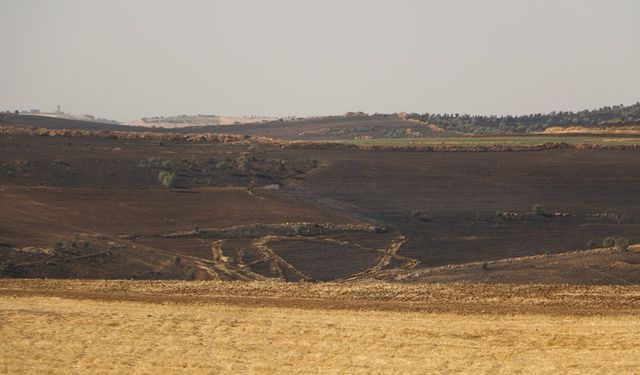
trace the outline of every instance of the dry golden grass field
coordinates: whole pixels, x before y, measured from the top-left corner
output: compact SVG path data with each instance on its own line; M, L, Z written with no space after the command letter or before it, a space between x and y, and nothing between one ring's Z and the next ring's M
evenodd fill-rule
M636 373L640 367L640 291L638 287L432 284L428 285L250 282L166 282L1 280L0 288L0 372L15 373L241 373L402 373L415 374L438 373Z

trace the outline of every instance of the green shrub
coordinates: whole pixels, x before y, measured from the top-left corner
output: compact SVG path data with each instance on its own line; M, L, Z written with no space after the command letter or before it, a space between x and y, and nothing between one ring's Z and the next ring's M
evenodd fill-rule
M628 251L630 243L631 242L627 239L622 237L606 237L603 241L603 247L610 248L615 248L620 251Z
M173 169L173 162L170 160L165 160L161 162L162 169L163 168L171 170Z
M546 213L543 207L537 204L532 206L532 213L536 215L541 216L545 215Z
M303 224L295 224L293 228L295 236L296 235L303 235L306 231L307 233L307 227Z
M615 239L615 247L620 251L628 251L629 245L630 243L628 239L619 237Z
M176 174L172 172L166 171L161 171L158 175L158 179L165 188L170 189L174 187L175 187L176 181Z
M602 246L606 248L611 248L615 246L616 240L614 237L605 237L602 242Z

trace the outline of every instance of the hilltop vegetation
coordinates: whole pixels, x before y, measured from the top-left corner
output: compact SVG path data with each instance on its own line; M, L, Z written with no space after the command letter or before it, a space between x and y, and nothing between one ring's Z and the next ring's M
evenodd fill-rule
M545 114L541 113L517 116L508 115L504 116L489 116L460 114L456 113L452 114L414 113L407 115L407 118L416 120L435 125L445 130L477 134L524 133L539 132L551 127L561 127L582 126L586 127L624 125L640 123L640 102L629 106L620 105L603 107L598 109L575 112L568 111L552 112Z
M301 118L227 117L212 115L187 115L151 117L131 122L127 125L57 118L25 114L0 113L0 125L4 127L17 127L99 131L155 132L184 134L189 133L212 133L251 137L259 136L283 140L310 141L422 138L462 137L475 134L479 135L520 134L544 132L561 133L568 131L575 133L616 134L638 134L640 130L640 102L629 106L618 105L576 112L565 111L542 114L491 116L460 114L441 114L427 113L367 114L360 112L349 112L343 115Z

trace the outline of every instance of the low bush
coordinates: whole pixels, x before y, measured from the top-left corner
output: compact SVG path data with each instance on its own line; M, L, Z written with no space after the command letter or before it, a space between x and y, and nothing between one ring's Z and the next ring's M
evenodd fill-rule
M624 238L616 238L615 243L615 247L620 251L628 251L630 243L628 239Z
M532 213L539 216L543 216L547 214L546 213L543 207L537 204L532 206Z
M603 241L603 247L610 248L614 248L620 251L628 251L630 243L631 242L627 239L622 237L606 237Z
M158 175L158 179L165 188L170 189L174 187L175 187L176 181L176 174L172 172L166 171L161 171Z
M602 242L602 246L606 248L611 248L615 246L615 238L613 237L605 237Z
M174 167L173 162L170 160L164 160L160 163L161 165L161 167L167 169L172 170Z

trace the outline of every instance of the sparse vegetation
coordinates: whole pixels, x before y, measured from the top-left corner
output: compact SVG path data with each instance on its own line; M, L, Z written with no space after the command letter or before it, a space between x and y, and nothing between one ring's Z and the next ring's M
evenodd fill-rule
M556 135L541 135L515 136L451 137L399 138L384 138L362 139L336 140L330 142L346 146L353 145L365 149L374 147L381 148L417 149L451 151L473 151L477 150L486 151L496 150L543 149L579 147L583 148L622 147L632 147L640 144L640 139L636 137L608 137L581 135L562 136ZM320 142L309 142L309 144L317 146ZM300 145L292 144L299 148Z
M627 239L622 237L607 237L605 238L604 238L602 243L603 247L612 249L614 248L620 251L628 251L629 246L631 242Z
M546 212L543 207L537 204L536 204L532 206L532 212L533 214L538 216L542 216L546 215Z
M616 241L614 237L605 237L602 242L602 246L606 248L613 248L615 245Z
M169 170L173 170L174 166L172 161L170 160L163 160L160 164L162 168Z
M180 176L180 181L187 189L190 185L247 186L254 187L277 182L295 175L304 173L317 165L317 161L304 159L300 160L276 159L262 159L246 153L241 153L235 158L226 157L220 160L210 157L203 159L194 158L174 159L163 159L152 157L138 162L138 167L159 171L158 180L164 185L169 188L177 183L178 176ZM171 185L170 173L174 174L175 179Z
M31 169L31 163L25 160L18 160L11 162L0 162L0 171L4 171L8 177L14 177L28 173Z
M161 236L165 238L181 238L199 236L211 238L254 238L268 236L286 236L286 237L299 235L304 236L313 236L348 233L384 233L388 230L384 227L365 224L337 224L305 222L299 222L295 223L269 224L258 223L256 224L234 226L223 228L199 228L196 230L171 233Z
M158 179L165 188L170 189L174 188L176 184L176 174L172 172L166 171L161 171L158 175Z
M628 239L619 237L615 239L615 247L620 251L628 251L630 243Z

